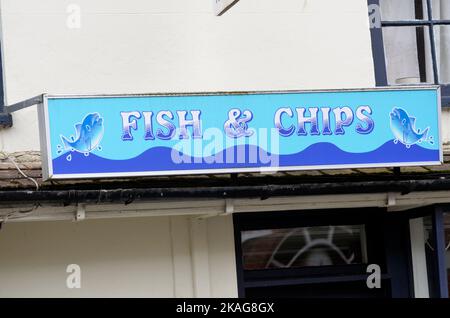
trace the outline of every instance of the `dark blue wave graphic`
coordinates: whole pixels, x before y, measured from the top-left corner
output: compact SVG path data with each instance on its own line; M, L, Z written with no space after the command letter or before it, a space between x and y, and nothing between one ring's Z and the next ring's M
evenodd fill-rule
M69 153L64 154L53 160L53 174L77 174L164 171L191 170L269 167L274 166L284 167L293 166L322 166L341 165L376 164L400 162L405 163L436 161L440 161L439 150L430 150L414 144L408 150L402 143L394 144L393 141L389 141L373 151L362 153L353 153L344 151L330 143L317 143L295 154L281 155L273 155L256 146L250 145L242 145L223 150L213 156L201 158L192 157L177 152L176 161L172 160L172 149L165 147L157 147L148 150L136 157L124 160L116 160L104 158L93 154L86 156L81 153L71 152L71 162L66 159Z

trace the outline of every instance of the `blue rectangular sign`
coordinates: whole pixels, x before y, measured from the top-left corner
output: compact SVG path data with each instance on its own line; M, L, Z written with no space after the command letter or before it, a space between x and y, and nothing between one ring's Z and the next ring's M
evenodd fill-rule
M161 95L59 96L45 95L40 109L41 143L44 161L44 179L112 177L271 171L342 168L385 167L440 164L443 160L440 136L440 96L438 86L422 87L402 87L354 90L176 94Z

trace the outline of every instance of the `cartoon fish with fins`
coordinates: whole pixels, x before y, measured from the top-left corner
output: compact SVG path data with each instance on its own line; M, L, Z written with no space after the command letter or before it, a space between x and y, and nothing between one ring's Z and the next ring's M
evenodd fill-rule
M433 137L428 135L429 133L429 126L423 131L415 128L415 122L416 118L409 116L407 112L401 108L394 108L390 113L390 123L391 129L395 137L394 143L398 143L399 141L403 144L408 148L417 143L421 143L427 141L432 144Z
M64 136L60 135L63 145L66 150L76 151L88 155L89 153L97 148L103 136L104 131L103 122L103 118L97 113L91 113L86 115L82 121L82 122L75 125L76 133L76 137L72 140L70 140Z

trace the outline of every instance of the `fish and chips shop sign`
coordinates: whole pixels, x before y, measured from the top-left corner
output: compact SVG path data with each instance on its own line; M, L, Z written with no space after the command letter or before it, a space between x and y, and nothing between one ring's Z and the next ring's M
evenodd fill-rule
M62 96L44 95L43 102L39 107L41 144L44 161L44 178L54 179L224 173L289 171L294 170L435 165L442 162L442 151L440 137L440 104L439 87L404 87L358 90L263 92L136 95Z

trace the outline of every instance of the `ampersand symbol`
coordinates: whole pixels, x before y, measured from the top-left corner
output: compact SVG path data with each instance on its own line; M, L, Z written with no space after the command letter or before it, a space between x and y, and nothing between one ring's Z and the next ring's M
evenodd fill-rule
M224 129L227 135L232 138L239 138L244 136L247 137L252 136L254 132L248 130L248 125L247 123L251 121L253 117L253 113L247 109L243 112L239 109L231 109L228 113L228 119L224 125Z

